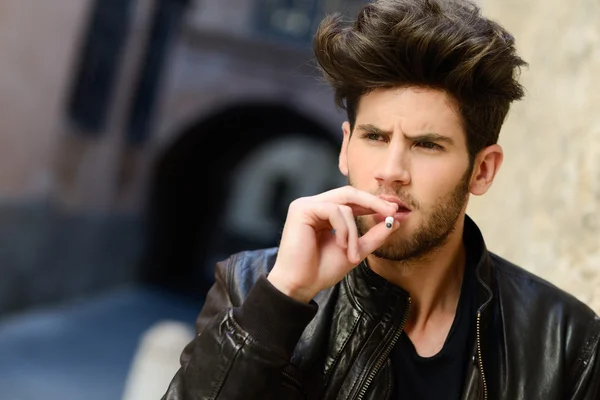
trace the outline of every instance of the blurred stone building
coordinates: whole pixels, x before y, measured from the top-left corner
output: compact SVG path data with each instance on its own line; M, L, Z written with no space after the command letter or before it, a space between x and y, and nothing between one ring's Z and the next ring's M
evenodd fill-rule
M0 312L84 294L138 279L167 284L181 290L191 290L211 273L208 265L232 251L275 244L287 203L293 198L322 191L344 182L335 171L342 114L334 108L330 90L319 80L310 59L310 35L322 14L339 9L352 15L361 2L339 0L291 2L275 0L98 0L54 0L51 5L33 0L4 0L0 6L0 271ZM505 163L489 195L471 201L470 213L480 225L492 250L575 294L600 312L600 114L596 111L600 106L600 4L591 0L575 0L569 4L556 0L483 0L482 8L516 35L518 47L531 66L522 72L528 98L514 107L499 140L505 150ZM239 222L235 229L227 222L232 218Z

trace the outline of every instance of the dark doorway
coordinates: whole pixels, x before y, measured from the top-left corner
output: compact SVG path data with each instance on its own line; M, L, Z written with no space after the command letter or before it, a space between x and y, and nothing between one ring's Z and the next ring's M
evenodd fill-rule
M308 117L285 105L252 103L235 105L216 113L184 130L173 144L156 163L151 186L147 223L147 237L142 266L143 281L190 294L202 296L213 282L213 264L238 251L277 246L289 203L295 198L314 194L345 184L336 167L341 138Z

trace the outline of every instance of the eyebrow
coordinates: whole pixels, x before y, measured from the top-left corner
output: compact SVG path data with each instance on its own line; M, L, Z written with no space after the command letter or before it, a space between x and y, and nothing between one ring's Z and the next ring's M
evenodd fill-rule
M415 136L407 136L410 140L420 142L443 142L453 146L454 140L450 137L431 132L432 133L426 133ZM365 132L382 135L392 136L392 132L390 131L383 130L371 124L362 124L357 126L358 129Z

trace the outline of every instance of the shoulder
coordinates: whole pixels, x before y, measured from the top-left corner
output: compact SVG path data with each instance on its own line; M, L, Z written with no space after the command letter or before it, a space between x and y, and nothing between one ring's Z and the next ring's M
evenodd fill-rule
M504 297L509 296L515 301L520 300L519 307L524 309L533 311L537 308L542 308L545 310L562 310L562 314L570 315L574 318L590 321L596 317L595 312L588 306L573 295L558 287L554 284L490 252L490 254L494 267L496 282L500 291L500 295Z
M272 270L278 251L278 247L244 251L232 254L226 259L217 264L217 279L220 279L224 284L233 304L236 305L241 303L258 280L260 276L266 276Z
M542 278L496 255L490 253L494 269L495 283L495 293L498 298L498 306L504 323L512 327L504 332L509 336L514 332L514 343L519 343L535 350L543 343L544 353L552 353L557 357L566 356L570 365L589 359L598 348L600 337L600 320L595 312L588 306L571 294Z

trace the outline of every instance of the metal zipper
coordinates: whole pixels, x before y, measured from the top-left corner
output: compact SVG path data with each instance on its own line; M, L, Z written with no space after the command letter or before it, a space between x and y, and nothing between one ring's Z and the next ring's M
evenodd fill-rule
M284 371L282 371L282 375L293 384L294 388L298 390L304 395L305 395L304 388L301 382L297 379L288 373Z
M483 365L481 345L480 336L481 338L480 331L480 327L481 313L482 312L478 311L477 316L477 330L476 328L477 343L478 365L480 370L481 378L483 385L484 400L487 400L488 396L487 388L487 384L484 370Z
M411 305L411 299L409 296L408 301L408 305L403 318L402 322L389 344L381 354L381 356L369 374L356 399L357 400L362 400L374 378L377 373L386 360L396 343L403 331L406 323L409 316Z
M488 294L488 298L485 303L480 306L477 313L476 333L477 347L477 354L478 364L481 376L482 385L483 385L484 400L488 399L487 381L486 380L483 364L481 344L481 328L480 328L482 312L483 312L491 301L493 297L493 293L489 286L485 283L481 277L479 271L479 267L476 270L476 277L482 287L486 290Z

